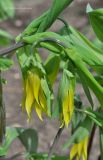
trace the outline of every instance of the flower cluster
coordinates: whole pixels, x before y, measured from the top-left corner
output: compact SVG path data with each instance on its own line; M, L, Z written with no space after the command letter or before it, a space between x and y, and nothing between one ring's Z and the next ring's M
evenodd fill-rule
M76 144L74 144L71 150L70 155L70 160L73 160L73 158L76 158L76 160L80 160L82 157L83 160L87 160L87 151L88 141L88 137L85 137L83 140Z
M40 77L38 73L32 71L28 71L27 74L26 79L24 79L24 97L22 105L24 109L25 106L29 119L30 118L32 109L35 108L36 111L40 119L42 120L42 113L45 112L46 114L47 110L47 106L46 99L45 95L41 86L41 81Z

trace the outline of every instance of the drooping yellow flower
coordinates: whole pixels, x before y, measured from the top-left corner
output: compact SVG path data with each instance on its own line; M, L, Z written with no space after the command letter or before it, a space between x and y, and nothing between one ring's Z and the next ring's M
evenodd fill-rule
M75 79L73 78L72 77L69 81L69 86L67 90L66 88L66 90L63 97L62 104L62 117L61 115L62 119L62 127L65 123L66 127L68 127L68 125L72 117L74 109L74 99L75 85Z
M73 91L72 87L70 87L68 92L66 94L63 101L63 115L64 121L66 126L68 127L68 125L71 119L73 113L74 107L74 89Z
M41 81L40 77L37 73L32 71L28 71L27 74L26 79L24 79L24 97L22 105L23 105L23 109L25 107L29 118L29 120L31 116L31 112L34 107L36 111L39 118L42 120L42 113L45 112L46 114L46 108L47 110L46 103L46 99L43 91L41 87Z
M87 153L88 141L88 137L84 138L83 140L76 144L74 144L71 150L70 155L70 160L73 160L73 158L76 158L76 160L82 160L80 159L85 160L87 160Z

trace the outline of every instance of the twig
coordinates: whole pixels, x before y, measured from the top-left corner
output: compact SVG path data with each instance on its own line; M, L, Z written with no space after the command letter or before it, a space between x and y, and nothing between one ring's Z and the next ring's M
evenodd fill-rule
M0 50L0 56L6 56L10 53L16 50L17 49L18 49L26 45L26 44L22 42L18 42L20 43L17 43L7 48Z
M96 129L96 125L94 124L91 134L88 146L88 160L90 155L91 152L93 141L95 134Z
M64 128L64 125L61 129L60 127L55 137L52 145L51 146L49 151L47 160L51 160L52 154L54 153L54 149L55 150L60 137Z

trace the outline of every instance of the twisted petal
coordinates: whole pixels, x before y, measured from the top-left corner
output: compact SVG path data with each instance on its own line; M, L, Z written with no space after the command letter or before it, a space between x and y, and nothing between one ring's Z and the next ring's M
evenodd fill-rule
M87 160L87 151L88 141L88 137L86 137L84 141L83 148L83 155L82 153L83 160Z
M71 150L70 155L70 160L72 160L75 156L76 158L76 160L80 160L82 157L82 160L87 160L87 151L88 141L88 137L87 137L80 142L76 144L74 144Z
M37 102L36 101L35 106L36 112L41 121L43 121L42 116L42 110Z
M29 78L31 82L33 92L35 99L37 102L38 104L39 102L38 98L40 86L40 79L38 74L30 72L29 74Z
M28 116L30 118L32 106L34 101L34 98L31 85L30 83L31 83L27 77L26 84L26 100L25 105Z
M78 145L76 144L74 144L71 150L70 155L70 160L71 160L75 157L77 153L77 149Z
M73 113L74 107L74 91L70 88L68 92L65 96L63 102L63 113L65 125L68 127L68 125L71 119Z
M42 88L41 87L39 94L39 101L41 106L45 113L46 111L47 113L47 103L46 105L47 101L46 103L46 98L43 92Z

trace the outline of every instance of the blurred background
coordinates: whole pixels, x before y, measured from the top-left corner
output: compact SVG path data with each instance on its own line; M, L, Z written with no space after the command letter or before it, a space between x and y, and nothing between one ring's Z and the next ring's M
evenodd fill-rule
M4 100L6 108L7 126L14 126L21 127L19 126L27 127L31 127L35 128L38 132L39 136L39 147L38 151L41 152L48 152L48 150L56 134L59 127L59 125L58 121L52 120L46 118L45 117L43 122L40 121L36 115L34 111L32 115L32 119L28 124L26 113L21 111L20 102L21 104L22 96L22 85L21 76L17 62L15 57L14 55L15 64L10 70L3 73L3 77L6 78L8 83L4 86ZM7 20L1 23L0 24L0 28L7 30L9 33L15 37L22 32L29 23L38 16L42 14L46 9L48 9L51 4L52 0L14 0L15 8L15 17L12 19ZM89 2L93 8L98 8L103 7L103 0L74 0L74 3L64 11L60 16L65 18L69 24L73 26L83 33L91 40L96 41L95 36L90 26L89 22L88 17L86 14L86 7ZM63 144L69 137L70 130L65 129L58 144L58 147L55 153L60 154L64 154L68 155L69 154L69 150L62 151L61 149ZM92 152L91 155L90 160L96 160L98 155L99 155L98 146L98 131L95 132L97 132L93 146ZM18 152L22 152L24 149L18 140L11 146L10 150L9 155L10 156ZM80 95L85 104L86 102L87 104L87 100L84 95L82 88L78 85L77 87L77 91ZM51 28L52 31L57 31L59 27L60 28L61 28L63 24L57 20L54 25ZM45 56L45 52L43 49L42 56Z

